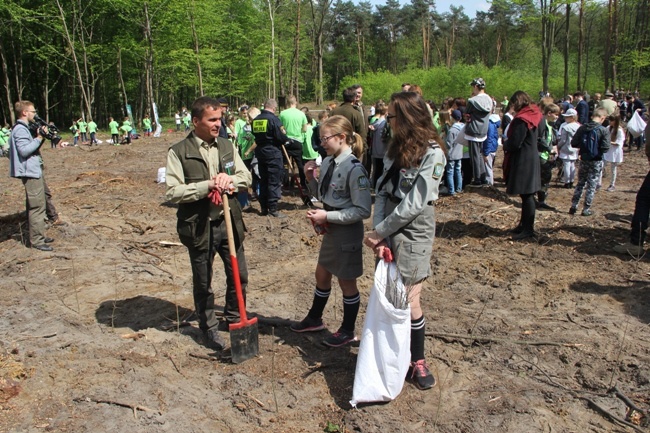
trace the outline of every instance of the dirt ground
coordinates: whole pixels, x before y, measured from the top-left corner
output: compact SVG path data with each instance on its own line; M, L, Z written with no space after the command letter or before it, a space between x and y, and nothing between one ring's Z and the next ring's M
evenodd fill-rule
M289 332L287 321L303 318L311 302L319 239L304 217L305 211L297 195L285 194L280 207L291 217L281 221L251 213L244 214L249 231L245 244L250 272L249 309L260 316L260 356L238 365L198 344L197 322L177 324L192 314L191 274L186 249L175 244L175 208L164 200L164 186L155 183L157 170L165 164L166 149L183 136L169 133L160 138L137 139L132 146L43 149L47 180L66 225L49 228L48 235L56 239L53 254L25 248L24 191L19 181L8 177L8 159L0 159L0 327L0 432L323 432L612 432L635 431L614 423L608 415L631 422L638 431L650 431L646 417L627 412L626 402L615 394L614 387L642 411L650 408L650 263L647 258L615 255L610 248L626 240L636 193L649 166L642 152L626 153L615 192L597 192L593 217L568 216L571 191L552 186L549 202L559 210L537 212L537 228L543 235L538 241L512 242L508 232L518 221L520 199L505 196L503 184L440 199L436 206L438 231L432 261L434 273L426 283L423 300L427 321L426 354L439 384L425 393L407 383L399 397L389 404L349 408L358 346L330 350L321 344L326 332L305 335ZM336 285L324 317L334 331L342 318L341 294ZM373 257L365 250L365 276L359 280L364 305L372 284ZM223 303L223 270L217 258L214 285L219 303ZM356 332L361 332L365 310L362 305Z

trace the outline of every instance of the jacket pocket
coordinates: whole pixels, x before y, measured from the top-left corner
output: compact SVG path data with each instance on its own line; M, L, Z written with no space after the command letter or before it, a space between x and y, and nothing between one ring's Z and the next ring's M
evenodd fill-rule
M193 215L186 219L178 219L177 224L177 232L179 236L181 243L187 247L194 247L194 235L196 231L196 222L199 215Z

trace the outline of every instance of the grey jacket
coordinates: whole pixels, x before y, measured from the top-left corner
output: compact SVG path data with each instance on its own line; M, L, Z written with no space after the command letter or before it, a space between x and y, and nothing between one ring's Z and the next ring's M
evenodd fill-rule
M10 155L10 177L19 178L25 177L30 178L42 178L42 171L41 167L42 161L39 150L42 143L41 139L37 139L33 138L27 126L26 122L19 119L13 128L9 139Z
M479 138L483 138L487 136L489 124L489 117L493 107L493 103L491 98L488 94L482 93L470 98L467 102L466 114L470 114L470 120L466 123L465 133L472 137Z
M451 161L461 160L463 157L463 144L457 142L457 138L463 128L464 124L458 122L453 125L450 128L446 138L446 143L448 151L448 160Z

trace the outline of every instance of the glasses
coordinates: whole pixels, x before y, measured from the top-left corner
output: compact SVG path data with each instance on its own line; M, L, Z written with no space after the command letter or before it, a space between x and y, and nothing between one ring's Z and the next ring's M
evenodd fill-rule
M27 110L27 112L33 113L37 113L37 111L35 110Z
M320 142L323 143L327 142L329 139L338 135L340 134L334 134L326 137L322 137L320 138Z

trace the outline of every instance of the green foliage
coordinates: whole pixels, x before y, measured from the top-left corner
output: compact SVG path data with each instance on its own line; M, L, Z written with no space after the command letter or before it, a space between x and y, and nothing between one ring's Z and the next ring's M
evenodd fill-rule
M354 0L300 0L300 20L297 0L94 0L90 3L73 0L38 2L32 0L6 0L0 3L0 44L9 76L0 76L6 85L0 86L0 122L9 120L11 102L19 97L33 100L42 112L48 109L53 121L63 124L74 114L89 112L103 128L109 115L122 116L124 93L139 117L152 97L164 114L189 104L200 92L199 68L205 94L230 97L233 104L259 102L270 96L272 69L275 73L277 94L294 92L297 81L302 102L315 99L322 83L325 100L341 99L341 90L352 83L363 83L366 102L389 98L404 82L419 83L426 97L438 101L447 95L468 96L470 79L480 76L488 82L488 93L500 99L520 88L534 95L542 88L541 56L541 12L538 0L492 0L488 11L478 13L475 19L468 17L461 5L439 12L434 0L384 0L380 3ZM650 92L650 49L644 22L646 3L635 0L619 0L617 54L612 59L618 74L614 86ZM607 3L588 1L585 10L586 45L582 60L582 79L591 93L604 90L605 52L609 38ZM559 9L549 17L557 25L548 78L550 92L559 96L564 90L564 2L555 2ZM571 9L569 43L569 89L575 90L577 80L578 4ZM153 54L153 95L149 95L144 72L150 49ZM320 83L317 50L317 34L323 28L323 77ZM275 64L271 59L271 11L275 22ZM144 34L146 4L151 25L151 47ZM121 78L118 74L118 51L121 58ZM297 57L295 41L300 41Z

